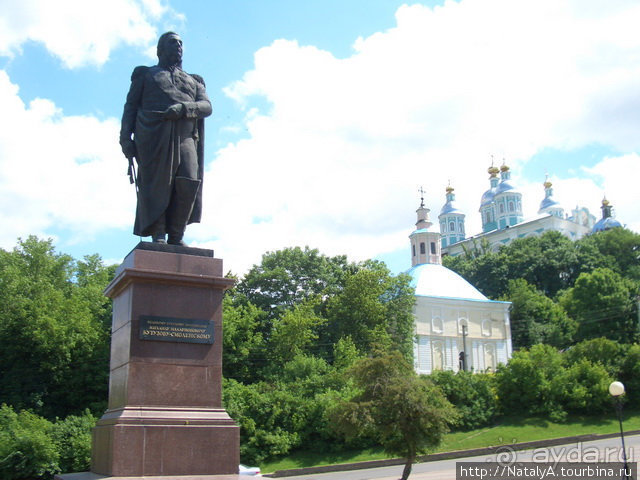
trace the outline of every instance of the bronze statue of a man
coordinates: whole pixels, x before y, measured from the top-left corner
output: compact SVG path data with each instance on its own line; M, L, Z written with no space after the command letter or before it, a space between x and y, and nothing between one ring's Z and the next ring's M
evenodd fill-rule
M202 185L204 165L204 118L212 114L212 107L206 93L204 81L200 76L188 74L182 70L182 40L175 32L167 32L160 37L157 47L158 65L151 67L141 66L134 68L122 118L120 141L123 153L130 160L135 157L138 167L137 183L138 195L134 234L141 236L151 236L154 242L184 245L183 237L187 224L200 221L202 206Z

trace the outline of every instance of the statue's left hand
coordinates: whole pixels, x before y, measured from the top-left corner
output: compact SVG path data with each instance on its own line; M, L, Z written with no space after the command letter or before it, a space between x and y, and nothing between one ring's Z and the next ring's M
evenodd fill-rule
M166 120L176 120L182 117L184 113L184 105L180 103L172 105L164 112L163 117Z

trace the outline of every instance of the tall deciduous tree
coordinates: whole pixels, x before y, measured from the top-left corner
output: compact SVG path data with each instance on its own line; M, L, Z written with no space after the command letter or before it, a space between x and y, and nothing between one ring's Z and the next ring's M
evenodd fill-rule
M333 408L330 414L334 427L348 439L360 436L370 436L381 444L387 453L404 457L406 461L401 480L407 479L418 454L423 453L438 445L451 424L456 422L458 415L455 409L446 399L439 388L425 378L417 376L408 362L396 352L359 360L350 370L350 376L361 391L350 400L339 403Z
M265 361L264 354L264 342L263 335L260 331L260 321L267 315L251 303L235 306L230 296L225 295L223 302L224 315L223 356L223 375L249 384L258 377L258 373Z
M577 329L577 322L567 316L562 307L555 303L532 285L523 279L510 280L507 292L501 299L512 302L510 319L513 344L517 348L527 347L539 343L546 343L558 347L564 347L571 344Z
M489 298L496 299L503 295L506 290L508 281L507 257L502 253L488 251L484 253L475 252L464 255L460 255L453 257L449 256L443 257L443 265L457 272Z
M273 364L279 368L285 363L290 361L297 355L305 353L310 346L318 339L318 328L327 321L315 313L314 307L318 303L312 298L289 310L283 312L281 316L274 321L270 336L268 340L268 357Z
M633 280L640 281L640 235L625 228L615 228L584 237L576 243L580 258L582 264L594 263L596 267L606 267L625 277ZM584 268L582 271L592 271Z
M637 305L638 285L607 268L599 268L590 273L584 273L579 276L574 286L565 292L560 299L561 304L570 316L579 322L578 339L590 339L603 336L621 343L632 343L638 340Z
M412 347L414 327L413 308L415 301L408 275L392 276L387 268L379 262L366 262L359 270L347 276L344 287L340 293L328 299L326 313L328 320L327 328L333 343L349 336L360 352L367 353L372 351L374 346L381 343L393 346L408 360L412 359Z
M504 247L501 251L506 257L509 279L522 278L550 297L554 297L557 292L572 285L580 271L578 260L573 242L557 231L549 231L538 237L529 237L515 240L510 244Z
M269 320L277 317L284 311L301 303L311 296L334 293L341 284L344 276L349 269L346 256L329 257L322 254L316 249L295 247L267 253L263 255L261 263L253 266L238 285L237 291L249 301L268 314Z
M10 252L0 250L0 363L0 400L19 409L26 408L50 417L63 416L89 407L99 410L103 409L107 394L110 302L100 294L114 271L103 265L98 257L87 257L84 262L76 262L69 256L56 253L51 240L41 240L30 236Z

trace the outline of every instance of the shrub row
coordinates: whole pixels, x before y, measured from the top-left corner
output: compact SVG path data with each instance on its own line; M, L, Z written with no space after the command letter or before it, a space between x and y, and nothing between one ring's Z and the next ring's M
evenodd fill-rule
M499 367L496 373L480 373L437 371L429 376L461 414L456 429L467 430L490 425L504 415L541 415L560 422L569 414L599 414L612 406L607 386L614 380L621 380L627 387L626 401L634 403L640 400L640 345L624 345L602 338L579 343L563 353L543 343L515 352L509 363ZM225 406L230 414L241 426L241 458L243 462L258 464L270 458L285 455L296 449L327 451L372 446L360 438L348 444L333 430L328 414L337 403L353 396L356 392L352 383L345 381L342 371L315 357L298 355L284 366L278 378L247 385L228 378L223 382ZM27 411L16 412L4 404L0 409L0 478L9 480L48 479L55 473L88 470L90 459L91 429L95 424L95 418L87 411L81 416L72 416L52 422Z
M2 405L0 409L0 477L4 480L49 479L55 474L63 472L89 471L91 451L91 431L96 421L87 409L82 416L72 416L52 422L28 411L15 412L10 406Z
M430 376L443 390L449 401L457 407L463 417L457 427L461 429L472 429L490 424L501 415L545 416L555 421L562 421L570 414L599 414L610 408L612 401L607 388L613 380L620 380L625 384L627 392L624 400L634 406L640 399L640 344L624 345L605 338L599 338L579 343L563 352L548 345L540 344L515 352L507 365L500 365L495 374L473 374L465 372L435 372Z

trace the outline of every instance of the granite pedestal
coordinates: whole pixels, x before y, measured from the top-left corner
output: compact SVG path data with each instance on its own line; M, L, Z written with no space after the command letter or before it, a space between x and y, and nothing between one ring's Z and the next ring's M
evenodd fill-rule
M113 299L113 316L108 409L98 422L93 433L91 472L99 477L140 477L144 476L190 478L196 476L235 478L239 462L239 428L222 407L222 299L224 290L232 285L234 281L223 277L221 259L213 258L213 251L141 242L125 259L104 293Z

